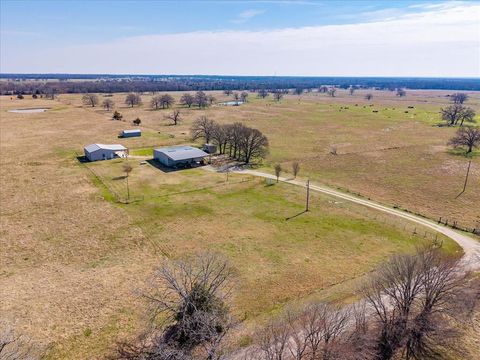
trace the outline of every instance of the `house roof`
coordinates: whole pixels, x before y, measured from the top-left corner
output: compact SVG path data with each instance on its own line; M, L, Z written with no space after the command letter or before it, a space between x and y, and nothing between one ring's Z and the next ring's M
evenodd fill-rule
M174 146L172 147L168 147L155 149L156 152L160 152L164 154L173 160L177 161L195 158L202 158L210 155L197 148L188 146Z
M128 149L122 145L118 144L91 144L84 147L85 150L90 153L101 149L105 150L118 151L123 151Z

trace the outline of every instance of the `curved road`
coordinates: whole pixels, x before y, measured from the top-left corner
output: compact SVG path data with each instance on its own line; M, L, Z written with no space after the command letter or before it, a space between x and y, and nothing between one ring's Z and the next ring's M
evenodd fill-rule
M359 198L339 191L316 185L310 184L310 189L359 204L417 223L436 231L450 238L460 245L465 253L462 259L462 264L465 270L480 270L480 243L478 240L440 224L431 221L421 217L382 205L376 203L372 201ZM254 176L273 179L276 180L276 176L270 174L252 170L238 170L237 173L249 174ZM305 183L297 180L280 177L279 181L297 186L306 187Z

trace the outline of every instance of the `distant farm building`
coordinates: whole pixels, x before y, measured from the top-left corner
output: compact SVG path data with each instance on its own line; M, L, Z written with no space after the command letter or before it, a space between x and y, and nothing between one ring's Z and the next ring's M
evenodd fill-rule
M188 146L172 146L174 147L169 147L154 149L154 159L164 165L168 167L178 167L191 166L192 164L203 163L204 158L208 156L207 153L197 148Z
M84 153L86 158L90 161L94 161L112 159L120 157L127 157L128 153L128 149L122 145L118 144L92 144L84 147Z
M208 144L204 144L203 149L206 153L211 154L212 154L216 153L217 149L217 146L214 144L210 144L206 143Z
M132 137L140 137L141 135L141 130L139 129L134 129L130 130L124 130L120 132L119 136L123 138Z

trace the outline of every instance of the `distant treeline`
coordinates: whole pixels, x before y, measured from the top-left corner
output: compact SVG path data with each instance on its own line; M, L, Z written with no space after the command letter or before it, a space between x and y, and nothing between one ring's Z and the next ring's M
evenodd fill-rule
M295 77L251 76L218 76L196 75L189 76L179 75L100 75L96 74L86 75L64 74L0 74L0 94L34 94L69 93L100 93L133 92L221 90L296 89L314 89L326 85L345 89L350 87L383 89L394 90L399 88L420 89L467 90L480 90L480 79L476 78L399 78L377 77Z

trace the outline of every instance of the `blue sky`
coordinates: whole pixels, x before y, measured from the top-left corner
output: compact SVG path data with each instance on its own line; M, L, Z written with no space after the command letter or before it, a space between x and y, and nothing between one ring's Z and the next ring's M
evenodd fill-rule
M440 76L479 76L480 2L474 1L301 1L24 1L2 0L0 16L1 55L0 72L145 73L186 73L256 75L287 75ZM446 54L446 50L456 52L457 56Z

